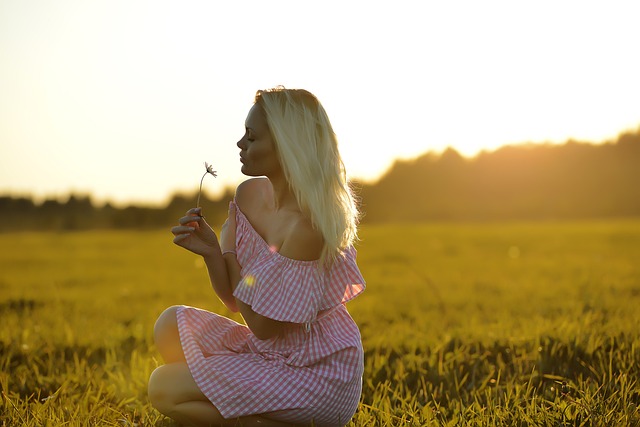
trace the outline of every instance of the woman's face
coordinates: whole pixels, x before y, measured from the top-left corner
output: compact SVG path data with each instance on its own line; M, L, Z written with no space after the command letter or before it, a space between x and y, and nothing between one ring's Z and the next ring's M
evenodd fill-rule
M265 114L262 107L258 104L254 104L249 112L245 122L245 135L238 141L237 146L241 149L240 154L240 158L242 165L241 169L242 173L248 176L266 176L268 177L281 172L281 168L275 146L269 130Z

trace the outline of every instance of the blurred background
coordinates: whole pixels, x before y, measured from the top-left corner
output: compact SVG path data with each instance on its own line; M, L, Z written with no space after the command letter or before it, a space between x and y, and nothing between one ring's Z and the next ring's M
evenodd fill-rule
M133 425L172 425L150 406L146 393L148 377L161 361L153 343L153 323L168 305L189 304L241 320L212 295L203 259L172 245L169 229L196 201L207 161L219 177L204 176L202 205L210 225L222 225L236 185L242 181L237 143L256 90L282 85L316 93L331 118L363 215L357 262L367 282L367 294L348 305L360 329L366 354L362 401L352 425L640 425L640 263L640 62L638 58L638 1L408 1L346 0L302 1L0 0L0 320L0 425Z
M192 2L150 1L113 1L109 2L2 0L0 9L0 228L13 230L17 219L23 228L58 229L164 226L194 204L205 161L213 164L219 178L205 177L205 208L223 216L234 188L242 179L236 144L256 90L280 85L305 88L316 94L331 116L348 171L358 191L366 221L480 220L622 217L640 215L639 165L640 155L640 64L636 59L638 5L634 2L543 1L527 4L504 1L399 2L327 1L315 6L293 1Z

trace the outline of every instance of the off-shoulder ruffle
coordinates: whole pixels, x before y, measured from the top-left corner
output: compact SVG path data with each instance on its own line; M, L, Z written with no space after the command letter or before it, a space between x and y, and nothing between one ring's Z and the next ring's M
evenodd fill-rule
M331 308L339 304L344 304L359 295L365 288L365 281L356 263L357 251L352 245L344 251L344 252L334 263L329 272L329 276L323 303L320 307L321 310Z
M236 205L236 250L241 269L241 280L233 293L236 298L251 306L256 313L276 320L297 323L303 323L313 321L319 311L324 310L343 304L359 295L365 289L365 282L356 263L356 250L352 247L347 248L344 252L328 269L319 268L319 261L304 261L287 258L271 248L251 225L245 216Z

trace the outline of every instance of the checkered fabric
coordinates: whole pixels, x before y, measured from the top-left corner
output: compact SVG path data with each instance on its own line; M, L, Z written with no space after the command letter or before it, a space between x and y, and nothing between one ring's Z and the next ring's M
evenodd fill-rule
M226 419L255 414L264 414L278 420L299 423L313 423L317 426L346 424L356 411L361 394L363 367L363 352L359 330L344 304L360 294L366 286L356 263L356 250L350 247L329 269L321 269L316 261L300 261L287 258L272 249L253 228L240 209L236 207L236 249L242 278L234 293L236 298L250 305L255 312L270 318L291 323L280 336L265 340L258 340L247 327L217 314L186 306L178 308L178 322L183 349L191 372L197 384Z

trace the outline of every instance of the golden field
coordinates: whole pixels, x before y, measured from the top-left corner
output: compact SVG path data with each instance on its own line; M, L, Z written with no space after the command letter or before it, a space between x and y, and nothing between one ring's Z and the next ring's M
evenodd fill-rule
M367 291L348 306L360 327L366 354L363 400L350 425L439 426L541 426L640 425L640 220L613 220L609 221L504 223L444 223L384 225L364 225L358 247L359 264L367 282ZM152 342L153 322L165 307L176 304L192 305L229 315L211 291L203 263L197 257L173 245L168 230L144 231L21 232L0 234L0 390L0 425L5 426L170 426L174 425L148 405L145 382L159 361Z

